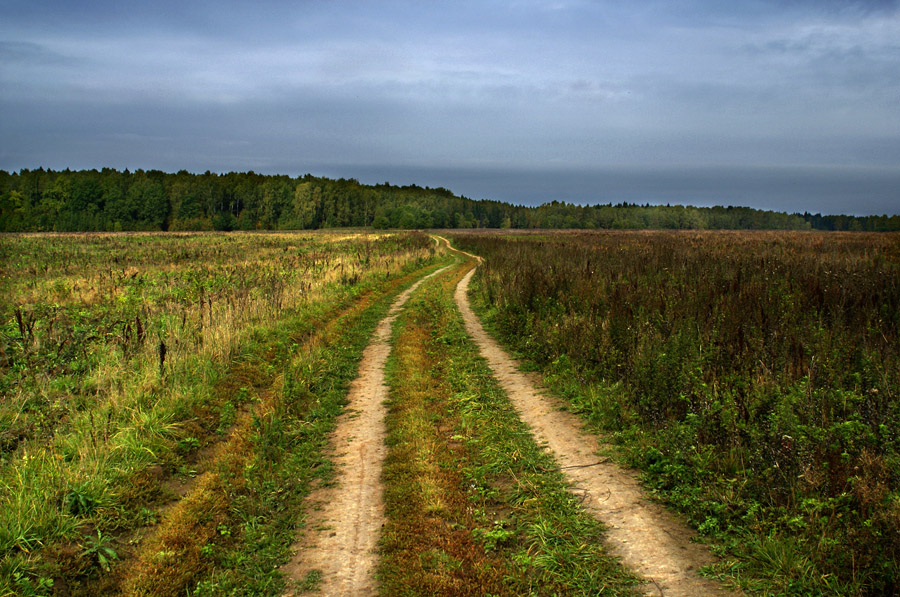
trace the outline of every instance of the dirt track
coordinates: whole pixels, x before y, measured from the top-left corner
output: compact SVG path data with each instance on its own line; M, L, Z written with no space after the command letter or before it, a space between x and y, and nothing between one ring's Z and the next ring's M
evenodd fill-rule
M318 587L323 595L375 595L377 590L373 573L377 562L376 545L384 522L381 471L386 452L384 419L386 412L385 401L388 389L384 382L384 367L391 349L389 342L392 324L404 304L421 283L447 269L443 268L419 280L396 298L388 314L379 324L370 343L363 352L359 376L352 384L348 396L348 405L337 421L337 428L331 442L337 473L336 485L315 491L309 498L312 513L308 521L306 536L294 546L298 553L283 570L291 578L301 582L310 571L317 570L322 574Z
M725 595L716 583L699 577L695 571L699 567L715 561L706 548L690 541L694 533L658 504L646 500L635 476L612 463L602 462L598 455L600 446L595 436L585 432L579 419L571 414L560 410L555 402L540 393L530 379L518 371L518 365L485 331L470 307L467 292L474 268L460 281L455 294L456 302L463 316L468 333L473 337L520 416L531 428L536 440L551 450L576 492L583 493L585 508L608 526L608 541L615 554L621 557L624 564L648 580L643 589L647 594L672 596Z
M582 493L584 507L608 526L608 543L624 564L649 580L643 587L647 594L672 596L727 595L716 583L697 576L696 569L715 560L704 546L690 542L694 532L659 505L647 500L634 475L598 457L600 446L595 436L585 432L578 417L560 410L555 402L540 393L530 379L518 371L518 364L489 337L468 304L467 291L474 269L460 281L454 295L469 334L473 337L522 419L530 426L537 441L551 450L576 492ZM325 595L374 595L377 591L374 575L377 559L376 547L383 521L381 470L386 451L384 418L387 389L384 383L384 365L390 352L389 340L392 323L413 291L426 279L441 273L446 267L420 280L396 299L387 317L379 323L372 340L364 351L357 380L351 385L346 412L340 417L332 443L338 473L336 485L316 491L309 497L311 514L305 537L294 546L299 552L283 570L291 577L301 582L309 571L318 570L322 574L318 589Z

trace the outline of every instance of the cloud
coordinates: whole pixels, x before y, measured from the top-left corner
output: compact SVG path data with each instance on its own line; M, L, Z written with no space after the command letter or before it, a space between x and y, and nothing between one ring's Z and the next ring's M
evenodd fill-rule
M176 169L239 169L242 162L256 170L287 163L483 168L499 171L627 168L631 171L688 168L725 173L748 167L834 168L854 180L843 167L888 167L900 164L900 24L896 2L777 2L766 0L622 3L517 1L461 2L450 5L404 2L161 2L150 4L70 1L6 3L0 30L0 110L13 116L0 123L0 168L32 167L52 156L58 166L169 163ZM736 183L752 189L751 182L734 174ZM711 186L725 179L709 174Z

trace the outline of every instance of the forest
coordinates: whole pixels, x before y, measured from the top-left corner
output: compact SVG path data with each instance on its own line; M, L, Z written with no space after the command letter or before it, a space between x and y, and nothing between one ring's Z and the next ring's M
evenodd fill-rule
M365 185L354 179L331 179L308 174L297 177L234 172L193 174L183 170L175 174L154 170L39 170L0 171L0 232L301 230L369 226L379 229L467 228L560 229L706 229L900 231L900 215L855 217L846 215L792 214L741 207L702 207L619 203L583 206L556 201L552 199L535 208L489 200L473 200L441 187L399 186L388 184Z

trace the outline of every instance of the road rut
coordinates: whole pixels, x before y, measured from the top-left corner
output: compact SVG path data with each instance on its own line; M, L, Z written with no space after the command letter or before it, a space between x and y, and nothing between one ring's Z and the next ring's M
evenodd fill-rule
M541 393L530 380L518 370L518 365L485 331L469 304L467 292L474 268L457 285L455 300L463 316L468 333L473 337L520 416L530 427L537 441L551 450L575 491L583 493L583 506L608 527L608 542L613 552L621 558L624 564L649 581L642 588L647 594L673 596L727 595L715 582L699 577L696 568L716 561L705 547L691 542L692 531L661 506L646 499L636 477L615 464L601 461L598 456L601 447L595 436L584 431L581 421L575 415L559 410L557 403Z
M444 267L421 279L395 299L387 315L378 325L370 343L363 352L358 378L352 383L348 396L348 405L337 421L337 427L331 442L337 474L335 485L318 490L310 495L309 502L321 506L307 521L307 535L295 545L296 555L282 570L296 581L302 581L310 571L318 570L322 575L317 588L325 595L373 595L377 593L374 572L377 562L376 547L384 520L383 491L381 472L386 453L384 420L386 413L384 402L388 394L383 368L391 350L389 342L393 322L408 299L421 283L448 268Z

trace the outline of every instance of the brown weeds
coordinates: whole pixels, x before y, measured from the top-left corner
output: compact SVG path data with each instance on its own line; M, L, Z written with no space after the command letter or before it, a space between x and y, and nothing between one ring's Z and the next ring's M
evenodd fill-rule
M477 299L503 337L542 368L566 396L597 425L622 434L630 460L647 470L655 487L692 516L703 532L722 535L747 528L794 535L816 558L821 574L855 590L894 591L900 584L900 537L893 517L900 492L898 429L900 425L900 238L895 234L780 232L603 232L496 237L482 234L455 234L460 246L486 258L477 280Z

